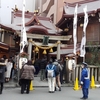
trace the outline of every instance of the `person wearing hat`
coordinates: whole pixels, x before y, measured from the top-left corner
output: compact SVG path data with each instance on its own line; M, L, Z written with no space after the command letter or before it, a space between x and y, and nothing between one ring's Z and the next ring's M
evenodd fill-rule
M55 77L56 67L53 63L52 59L50 59L50 60L46 67L46 74L48 75L46 75L48 79L49 91L49 93L54 93L55 91L55 79L56 75Z
M81 78L81 82L80 82L82 90L83 96L83 97L79 99L87 99L88 98L89 90L90 83L89 74L88 67L87 63L83 62L82 63L82 67Z

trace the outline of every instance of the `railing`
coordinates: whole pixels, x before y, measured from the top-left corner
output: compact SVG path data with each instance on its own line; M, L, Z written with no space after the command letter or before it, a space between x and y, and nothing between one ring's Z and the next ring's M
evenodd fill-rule
M88 65L89 73L90 82L92 80L92 76L94 76L94 79L95 83L99 83L100 81L100 67L95 66L91 65ZM80 80L81 76L81 72L82 70L81 65L77 65L75 69L71 71L66 71L70 74L67 74L69 77L68 81L71 82L69 81L74 82L75 82L76 78L79 80Z

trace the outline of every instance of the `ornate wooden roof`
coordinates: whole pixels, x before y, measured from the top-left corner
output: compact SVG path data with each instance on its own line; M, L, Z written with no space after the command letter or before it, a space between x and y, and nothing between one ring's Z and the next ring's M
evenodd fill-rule
M74 45L72 44L70 45L66 45L65 47L61 47L60 52L61 55L66 55L70 54L75 56L73 52ZM77 44L77 48L76 50L77 54L80 50L80 44ZM57 51L56 51L52 53L50 53L48 54L53 56L54 54L54 56L57 55Z
M40 31L40 34L53 34L51 35L56 34L57 34L57 31L55 25L54 26L50 18L39 16L39 14L30 12L26 11L28 12L25 12L25 22L26 32L29 33L35 33L33 32L37 33L35 32L39 33ZM17 31L21 31L22 19L22 11L19 10L15 11L15 9L12 13L12 21L10 25L5 25L1 23L0 26L1 24L1 28L3 28L3 29L15 32Z
M0 51L9 51L9 47L10 48L6 43L0 42Z
M84 0L82 1L73 3L69 3L65 2L65 4L63 8L63 13L62 17L56 25L58 27L61 29L63 29L63 30L67 27L69 27L69 23L71 27L73 24L74 11L75 9L76 4L78 4L78 11L77 12L78 16L78 20L79 22L80 18L81 20L84 15L83 9L85 6L86 4L87 6L87 12L90 18L91 17L97 16L99 19L99 14L97 13L100 13L100 0Z

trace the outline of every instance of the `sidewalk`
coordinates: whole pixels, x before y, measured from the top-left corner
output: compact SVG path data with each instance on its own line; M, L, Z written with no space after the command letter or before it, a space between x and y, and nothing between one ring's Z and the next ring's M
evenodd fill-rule
M33 83L33 87L48 87L48 82L46 80L42 81L40 81L40 77L34 77ZM14 88L19 87L18 82L14 82L12 79L10 82L4 84L4 87L7 88ZM73 84L69 83L66 83L62 84L62 87L73 87Z

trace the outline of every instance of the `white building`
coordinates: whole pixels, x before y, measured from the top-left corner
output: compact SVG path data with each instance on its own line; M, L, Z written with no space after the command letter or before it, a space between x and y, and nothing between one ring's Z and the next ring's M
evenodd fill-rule
M12 8L13 8L17 7L19 10L23 10L22 9L23 0L0 0L0 23L7 24L11 24L11 14ZM26 0L26 11L29 10L27 11L34 12L35 8L35 0ZM6 20L5 21L5 19L6 19Z

